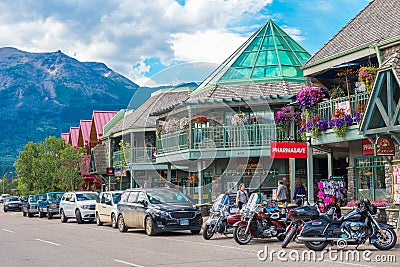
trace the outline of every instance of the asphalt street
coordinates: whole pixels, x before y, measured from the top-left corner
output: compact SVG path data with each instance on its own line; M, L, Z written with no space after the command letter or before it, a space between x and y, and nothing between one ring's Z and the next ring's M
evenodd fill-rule
M163 233L153 237L147 236L143 230L130 230L126 233L121 233L107 225L99 227L94 223L77 224L74 220L70 220L66 223L62 224L58 218L51 220L36 217L31 218L23 217L21 212L3 212L1 206L0 217L0 266L146 266L283 266L322 266L327 267L340 265L345 266L397 266L400 259L400 245L389 251L378 251L373 246L365 245L359 247L360 261L346 252L355 249L350 245L346 250L328 253L321 257L321 253L316 254L315 260L311 259L303 244L299 243L290 243L286 249L281 249L281 243L275 239L268 239L252 240L249 244L241 246L236 243L231 236L216 235L210 240L204 240L201 235L192 235L188 232Z

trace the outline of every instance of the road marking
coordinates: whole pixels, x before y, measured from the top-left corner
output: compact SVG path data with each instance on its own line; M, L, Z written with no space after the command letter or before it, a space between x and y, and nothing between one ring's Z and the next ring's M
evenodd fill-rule
M50 244L57 246L59 246L61 245L53 242L52 242L44 240L39 239L35 239L38 241Z
M16 233L14 231L6 229L1 229L4 231L11 233Z
M135 264L120 260L114 259L115 262L117 262L125 264L131 266L139 267L143 267L145 266Z

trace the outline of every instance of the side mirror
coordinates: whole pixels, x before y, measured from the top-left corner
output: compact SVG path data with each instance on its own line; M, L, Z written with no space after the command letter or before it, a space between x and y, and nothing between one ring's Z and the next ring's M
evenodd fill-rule
M108 205L112 205L112 203L109 199L109 201L105 201L105 204Z
M42 198L42 201L47 201L47 198Z
M140 200L139 203L143 205L145 207L149 206L148 205L148 202L145 200Z

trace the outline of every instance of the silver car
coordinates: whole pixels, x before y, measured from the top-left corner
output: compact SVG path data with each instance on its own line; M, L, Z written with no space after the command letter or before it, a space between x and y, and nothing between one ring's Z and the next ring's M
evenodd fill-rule
M122 191L107 191L109 192L104 192L100 193L97 199L95 212L96 220L97 225L100 226L104 224L102 223L111 223L111 224L113 228L117 228L117 203L120 201L121 197Z

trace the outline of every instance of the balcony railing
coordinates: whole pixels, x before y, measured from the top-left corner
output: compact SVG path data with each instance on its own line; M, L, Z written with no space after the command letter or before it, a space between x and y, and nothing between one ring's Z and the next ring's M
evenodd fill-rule
M154 147L141 147L139 148L132 148L129 154L128 161L128 163L140 163L151 162L155 162L156 158L155 159L156 153L156 148ZM113 159L114 163L123 161L122 160L121 155L121 151L117 151L113 153Z
M318 112L320 116L320 119L326 119L329 121L332 117L335 110L340 104L341 103L345 103L347 104L349 100L348 97L343 97L335 99L334 99L327 101L322 102L318 104ZM359 105L366 105L368 101L369 97L369 92L364 92L366 93L361 93L353 95L350 96L350 101L352 114L350 115L354 115L354 113Z

